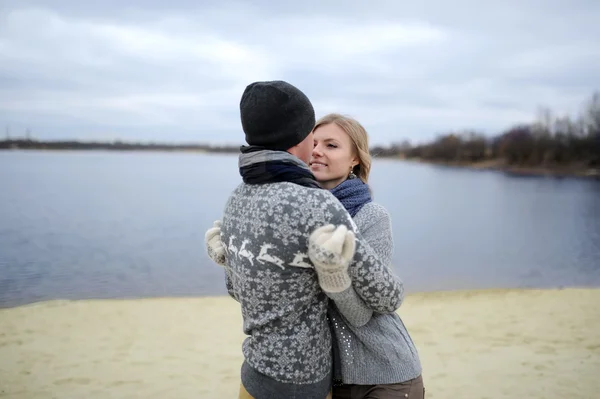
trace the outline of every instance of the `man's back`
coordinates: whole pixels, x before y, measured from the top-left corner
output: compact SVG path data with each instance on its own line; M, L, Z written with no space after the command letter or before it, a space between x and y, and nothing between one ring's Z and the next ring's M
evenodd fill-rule
M237 188L227 202L217 243L209 251L225 266L226 282L229 293L240 302L244 321L244 332L249 335L243 346L245 360L241 373L243 388L257 399L277 397L311 399L322 399L329 393L331 380L331 335L326 319L328 299L321 290L308 253L308 239L316 229L329 224L353 229L352 220L338 200L329 192L320 188L308 166L313 148L314 109L306 95L289 83L281 81L253 82L246 87L240 101L240 117L248 146L242 146L238 166L244 183ZM356 235L354 259L343 282L353 279L354 287L345 290L359 295L361 301L373 311L386 312L395 311L402 301L403 289L401 282L394 280L386 266L382 265L368 246L362 246L360 236ZM326 257L331 256L326 250L317 253ZM315 256L314 243L311 243L311 256ZM357 298L349 293L348 298Z
M280 382L302 384L319 382L328 376L331 370L331 338L326 319L327 307L327 298L319 287L317 278L307 253L309 235L315 229L331 218L331 196L320 190L285 182L260 185L241 184L228 200L223 217L222 239L227 251L227 262L230 269L228 288L231 294L240 302L244 321L244 332L250 336L244 344L244 353L247 363L256 370Z

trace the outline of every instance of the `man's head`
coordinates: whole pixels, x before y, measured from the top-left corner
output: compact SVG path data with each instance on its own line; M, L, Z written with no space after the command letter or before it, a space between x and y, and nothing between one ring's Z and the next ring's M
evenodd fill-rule
M240 110L241 120L247 143L273 150L287 151L308 164L310 160L313 145L312 132L315 122L315 115L313 107L310 101L304 93L294 86L284 81L264 81L252 83L246 87L240 102Z

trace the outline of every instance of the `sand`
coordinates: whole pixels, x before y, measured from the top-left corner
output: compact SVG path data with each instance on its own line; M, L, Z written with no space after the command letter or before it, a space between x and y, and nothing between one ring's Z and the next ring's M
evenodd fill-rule
M54 301L0 310L0 398L235 398L239 387L239 367L242 361L240 345L244 337L238 304L228 297L163 299L68 301ZM561 290L520 290L449 292L409 295L399 311L421 354L428 398L600 398L600 290L565 289Z

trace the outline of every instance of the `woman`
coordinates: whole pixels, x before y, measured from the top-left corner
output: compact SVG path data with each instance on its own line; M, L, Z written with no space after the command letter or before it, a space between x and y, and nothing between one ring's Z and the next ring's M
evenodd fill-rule
M318 274L321 287L331 299L328 313L334 342L334 377L333 398L398 398L423 399L424 393L420 363L417 351L404 325L396 313L381 314L368 310L353 290L342 289L325 284L326 278L320 278L333 270L320 268L318 261L311 256L312 262ZM313 128L314 145L310 167L321 188L328 189L340 201L353 219L359 233L371 248L381 263L390 265L393 249L393 241L389 214L382 206L373 202L367 185L371 163L368 147L368 137L364 128L353 119L336 114L330 114L320 119ZM219 244L220 229L217 224L206 235L208 254L215 262L220 263L214 253ZM361 302L364 309L356 310L356 302ZM325 226L314 231L326 231L329 226ZM309 241L314 239L314 233ZM214 239L216 243L209 244Z
M371 319L362 327L356 327L346 321L335 305L336 292L326 292L334 301L330 307L329 314L332 331L336 341L334 345L334 375L333 398L344 399L375 398L424 398L424 390L419 356L414 344L399 316L395 313L385 314L374 313ZM314 129L314 146L310 167L321 187L329 190L336 196L352 217L361 235L369 244L383 263L390 264L393 251L393 241L390 216L384 207L372 201L368 181L371 165L367 132L359 122L351 118L337 114L329 114L318 120Z

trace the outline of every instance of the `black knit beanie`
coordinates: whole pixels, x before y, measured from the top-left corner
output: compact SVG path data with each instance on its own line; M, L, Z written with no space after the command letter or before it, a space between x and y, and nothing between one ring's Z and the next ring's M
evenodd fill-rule
M294 86L284 81L265 81L252 83L246 87L240 102L241 121L247 143L251 145L261 146L273 150L286 150L302 142L314 128L315 122L315 114L312 104L304 93Z

